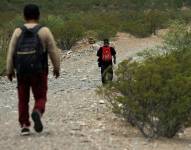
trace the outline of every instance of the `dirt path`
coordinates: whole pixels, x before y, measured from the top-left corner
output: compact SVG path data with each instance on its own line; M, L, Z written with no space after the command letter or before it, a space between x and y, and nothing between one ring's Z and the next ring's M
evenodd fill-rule
M83 52L76 52L72 53L70 58L63 58L61 77L56 81L50 74L49 78L49 88L47 108L43 120L45 127L43 134L36 134L32 129L32 135L28 137L22 137L18 135L20 130L17 121L17 109L16 86L16 81L12 84L8 82L5 78L0 79L0 150L79 150L191 150L191 134L186 133L191 133L190 129L187 130L185 135L181 138L175 138L171 140L163 139L150 142L142 137L142 135L135 129L127 125L120 119L115 116L106 106L106 102L96 95L95 90L97 86L101 85L100 78L100 72L96 62L97 59L95 55L97 52L88 50L87 46ZM116 48L118 51L118 62L130 56L132 56L138 51L148 47L152 47L161 42L159 38L155 37L143 39L139 39L120 33L115 42ZM30 103L34 103L32 99Z

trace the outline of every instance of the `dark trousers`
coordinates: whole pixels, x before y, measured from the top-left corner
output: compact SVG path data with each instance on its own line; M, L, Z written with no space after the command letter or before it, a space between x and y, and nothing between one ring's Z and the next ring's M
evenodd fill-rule
M48 77L47 73L41 73L31 76L32 75L23 76L17 76L18 84L18 95L19 101L18 105L19 117L19 121L22 128L24 126L22 125L29 126L30 126L29 115L29 107L30 91L30 87L32 90L32 92L34 96L35 102L35 104L33 110L37 110L42 114L43 114L45 110L45 106L47 99L47 79L48 81L47 75Z
M101 71L102 83L105 84L113 80L113 70L112 65L102 65L101 67Z

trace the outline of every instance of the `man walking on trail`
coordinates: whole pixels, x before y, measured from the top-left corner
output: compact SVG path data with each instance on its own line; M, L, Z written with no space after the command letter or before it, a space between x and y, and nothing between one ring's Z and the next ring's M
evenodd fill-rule
M99 49L97 53L98 59L98 66L101 67L101 71L102 83L105 84L109 81L112 81L113 77L113 70L112 65L113 67L113 63L114 62L115 65L116 63L116 52L114 48L112 47L110 47L109 41L108 39L104 39L104 46ZM112 63L112 56L114 59L115 60Z
M37 133L42 132L43 128L42 121L41 123L41 118L45 110L45 106L47 99L48 61L48 54L50 58L53 65L53 74L57 79L59 76L60 68L60 64L59 51L56 45L55 41L51 32L47 27L44 27L38 24L40 16L40 12L38 6L33 4L25 5L24 12L24 18L26 22L22 27L16 28L12 36L9 46L7 57L7 77L11 82L15 74L16 70L16 74L18 86L18 95L19 103L18 101L19 120L21 128L21 135L30 135L29 107L30 89L31 87L34 97L35 101L35 105L32 112L31 116L34 123L34 128Z

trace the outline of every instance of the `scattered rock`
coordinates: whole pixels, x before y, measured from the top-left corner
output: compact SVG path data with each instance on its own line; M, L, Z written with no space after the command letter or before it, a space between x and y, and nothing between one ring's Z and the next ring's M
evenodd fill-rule
M71 55L72 53L71 49L70 51L67 52L67 55Z
M179 132L178 134L177 132L178 137L181 138L184 136L184 133Z
M99 103L100 104L105 104L105 101L104 100L100 100Z
M86 81L87 79L88 78L84 78L80 79L80 81Z

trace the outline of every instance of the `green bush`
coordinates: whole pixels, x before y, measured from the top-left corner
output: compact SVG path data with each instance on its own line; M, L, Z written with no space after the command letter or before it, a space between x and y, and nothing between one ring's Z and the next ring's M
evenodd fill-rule
M142 12L138 12L130 11L126 17L126 20L122 21L121 26L122 27L120 27L123 32L128 32L138 37L146 37L151 35L152 34L156 34L156 31L159 29L167 27L167 24L170 19L170 15L166 12L165 11L153 10L149 10Z
M8 47L8 43L9 39L8 38L10 37L6 36L8 34L5 34L2 30L0 33L2 35L0 39L0 75L3 75L5 72L6 60L6 56Z
M65 20L64 22L64 18L57 16L53 16L51 15L43 19L41 23L46 26L50 28L54 35L60 48L63 49L67 49L67 50L71 48L75 43L83 37L84 33L84 29L82 25L79 21L75 21L70 18L69 20Z
M185 49L189 49L191 46L191 36L190 32L191 30L189 26L185 26L187 25L183 22L181 21L173 21L169 27L169 32L165 37L165 43L164 41L167 50L170 51L181 52L185 50Z
M145 21L146 22L148 23L150 28L150 32L154 34L155 36L156 34L156 30L166 27L166 25L168 21L170 18L169 14L168 13L164 11L154 10L150 10L146 11L144 15Z
M6 56L6 53L4 51L0 50L0 75L3 75L5 72L6 58L5 60Z
M186 23L190 23L191 21L191 10L190 9L188 10L184 10L180 12L180 14L182 18Z
M8 45L14 29L17 27L21 26L23 23L21 19L21 17L16 17L16 18L8 23L3 25L4 30L0 31L0 36L1 34L0 41L0 75L1 75L5 72L6 60L6 56L8 48Z
M184 25L174 24L166 39L166 46L152 51L146 51L142 54L143 60L138 62L126 60L120 63L116 72L117 80L111 83L104 88L101 88L100 92L107 98L112 105L111 105L114 112L120 115L133 125L137 127L146 137L155 137L162 136L170 138L174 136L191 118L191 95L190 91L191 83L191 47L190 43L185 43L185 41L191 40L191 33ZM180 44L186 44L183 46L177 46L177 41Z
M118 14L111 12L107 14L98 12L100 13L92 13L82 16L81 17L81 22L86 31L92 31L96 32L97 36L97 37L99 40L103 40L105 38L109 38L115 36L117 32L119 29L119 14Z
M97 32L96 32L92 30L88 30L90 31L86 31L85 34L86 38L92 38L96 40L98 37L98 36Z
M152 32L150 30L150 25L147 23L142 21L138 21L128 20L130 21L125 22L121 25L121 29L123 32L127 32L137 37L147 37L147 36L151 35Z
M56 39L58 39L62 36L62 32L61 32L63 28L64 24L64 22L63 18L62 18L58 16L50 15L46 17L41 20L41 24L50 28L54 35Z
M65 23L61 31L62 35L60 38L61 44L61 45L63 48L68 50L69 49L79 40L83 38L84 34L84 29L80 22L71 20L72 21L69 21L65 22Z
M103 25L102 27L97 30L98 35L98 39L101 40L105 39L106 38L114 37L116 35L117 31L114 27L107 25Z

